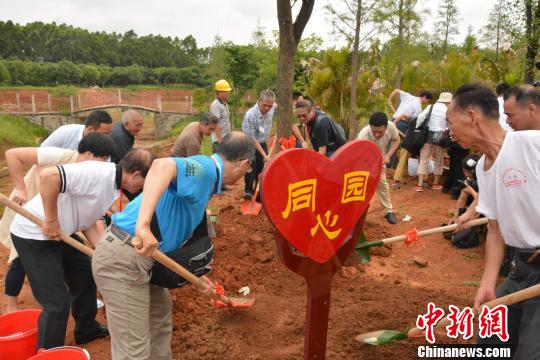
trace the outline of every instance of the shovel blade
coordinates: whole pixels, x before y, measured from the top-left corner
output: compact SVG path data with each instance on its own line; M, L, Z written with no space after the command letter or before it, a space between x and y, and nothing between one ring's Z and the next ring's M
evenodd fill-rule
M359 242L355 248L355 250L360 257L361 259L361 263L363 264L367 264L371 261L370 255L369 248L363 247L363 245L368 243L365 236L364 232L362 232L360 236Z
M361 334L355 337L355 340L361 342L371 345L385 345L401 339L407 338L407 334L403 332L392 330L381 330L372 332Z
M215 307L222 308L226 307L239 308L248 308L252 307L255 301L255 299L245 298L231 297L227 297L225 298L229 301L228 302L220 301L222 300L217 300L212 302Z
M244 200L241 207L241 211L243 215L258 215L260 212L262 208L262 204L257 202L253 200Z

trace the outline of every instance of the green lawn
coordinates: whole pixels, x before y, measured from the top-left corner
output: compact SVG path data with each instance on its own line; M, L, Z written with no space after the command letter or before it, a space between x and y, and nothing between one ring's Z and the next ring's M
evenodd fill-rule
M18 146L37 146L36 140L39 138L45 137L47 134L46 130L39 126L33 124L25 118L21 116L5 115L0 115L0 144L9 143Z

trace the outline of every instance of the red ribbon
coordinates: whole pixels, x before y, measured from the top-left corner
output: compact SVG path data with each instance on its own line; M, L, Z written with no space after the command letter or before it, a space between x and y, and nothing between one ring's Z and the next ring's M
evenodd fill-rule
M412 229L407 231L405 235L406 237L404 244L406 246L412 245L420 240L416 227Z

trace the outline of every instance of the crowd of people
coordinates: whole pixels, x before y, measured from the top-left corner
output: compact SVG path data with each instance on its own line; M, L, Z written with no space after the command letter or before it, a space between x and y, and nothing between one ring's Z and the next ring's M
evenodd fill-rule
M172 303L168 288L161 279L151 256L157 247L166 254L178 254L193 259L210 252L211 242L200 242L207 237L206 208L211 198L244 177L244 200L257 196L260 172L280 147L271 145L276 94L270 90L262 90L256 103L245 113L241 131L233 131L228 103L232 87L225 79L215 82L216 98L198 121L188 124L177 138L169 157L157 159L150 151L134 147L135 139L143 126L143 119L135 110L125 111L122 120L114 124L105 111L94 110L82 125L65 125L57 129L37 148L14 148L6 152L6 162L15 188L10 198L44 220L42 228L7 208L0 223L0 241L10 249L10 264L5 283L8 312L15 311L25 275L42 310L38 323L38 349L63 346L70 309L75 321L74 337L77 345L110 335L112 359L171 359ZM466 230L468 221L479 216L487 216L486 263L474 306L539 282L540 260L540 207L536 204L540 195L540 91L529 85L509 86L501 83L494 91L482 85L466 84L453 92L441 92L435 102L432 92L424 91L417 97L397 88L389 95L388 103L393 112L391 119L382 110L372 113L366 126L360 130L357 139L376 143L383 159L383 170L376 192L389 224L398 222L391 200L390 191L402 191L409 163L416 156L418 181L413 191L444 191L457 199L453 220L461 231ZM347 141L342 127L301 94L295 92L291 103L298 122L291 127L297 148L308 148L330 158ZM532 299L509 308L510 343L519 359L540 357L540 343L533 341L538 327L536 313L540 300ZM91 259L60 240L63 232L82 242L86 240L96 249ZM417 155L412 153L403 145L408 133L421 130L427 135ZM107 316L107 327L96 322L97 290L103 296ZM511 265L508 278L499 288L495 287L506 253ZM212 136L212 156L200 156L204 136ZM200 276L207 288L199 290L206 296L215 296L216 288L201 272ZM113 205L123 192L130 202L119 209ZM433 182L428 186L429 166L430 161L434 162ZM388 184L386 170L394 167L393 184ZM443 184L444 161L448 155L450 164ZM134 236L143 242L139 249L133 246ZM399 105L395 110L393 100L398 97Z

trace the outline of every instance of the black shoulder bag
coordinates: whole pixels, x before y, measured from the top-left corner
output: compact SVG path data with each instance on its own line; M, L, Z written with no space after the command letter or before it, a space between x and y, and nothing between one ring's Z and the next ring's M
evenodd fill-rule
M205 212L202 219L190 238L179 248L171 252L164 253L169 257L196 276L199 277L211 271L210 265L214 255L213 245L208 235L207 222L207 217ZM189 282L158 262L155 262L152 271L150 282L151 284L170 289L177 288L187 284ZM161 235L155 212L151 222L151 229L156 239L161 240Z
M402 146L404 148L408 151L415 156L419 156L421 149L426 142L428 137L429 129L428 125L431 115L433 108L432 104L424 121L424 122L420 128L416 128L418 118L412 120L410 124L407 132L403 141Z

